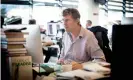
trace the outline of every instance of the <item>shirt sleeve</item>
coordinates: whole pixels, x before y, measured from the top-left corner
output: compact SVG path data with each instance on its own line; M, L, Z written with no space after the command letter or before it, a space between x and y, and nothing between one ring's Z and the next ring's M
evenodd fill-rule
M93 33L91 33L88 39L87 44L87 51L88 55L90 55L92 60L99 61L106 61L104 54L100 47L99 48L98 42Z

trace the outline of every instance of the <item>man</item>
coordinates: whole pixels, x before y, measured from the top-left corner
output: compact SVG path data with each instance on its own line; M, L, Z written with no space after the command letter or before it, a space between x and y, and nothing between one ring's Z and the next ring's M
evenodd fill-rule
M74 64L76 63L75 62L78 63L83 63L89 61L96 60L101 61L105 61L105 59L104 55L102 51L98 45L98 43L95 37L92 32L88 31L88 30L83 28L80 24L80 16L79 12L76 9L70 8L63 10L63 18L64 24L66 31L64 34L63 39L63 47L61 53L60 58L58 62L62 64L73 64L74 61ZM74 69L79 69L76 66L78 65L73 66L76 68Z
M92 27L92 21L91 20L87 20L86 27L88 29Z

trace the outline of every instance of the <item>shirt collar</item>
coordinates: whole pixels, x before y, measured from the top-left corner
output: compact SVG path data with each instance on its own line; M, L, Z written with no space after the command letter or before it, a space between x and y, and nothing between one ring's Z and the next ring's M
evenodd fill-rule
M87 28L92 28L92 26L88 26Z
M80 32L78 38L80 39L84 36L84 32L83 27L81 27ZM68 32L68 34L72 39L72 36L70 32Z
M83 37L84 33L83 27L81 27L80 32L78 37L81 38Z

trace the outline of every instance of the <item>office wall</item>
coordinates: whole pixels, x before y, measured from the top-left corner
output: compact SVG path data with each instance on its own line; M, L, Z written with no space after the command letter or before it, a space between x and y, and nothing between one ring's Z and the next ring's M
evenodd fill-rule
M93 24L94 25L98 25L99 23L98 24L99 20L99 13L98 15L99 11L99 5L94 2L94 0L79 0L78 9L81 15L81 20L80 18L81 22L81 25L82 23L83 27L85 27L86 21L86 20L90 19L88 20L92 20Z
M133 17L125 17L124 19L123 17L121 24L133 24Z

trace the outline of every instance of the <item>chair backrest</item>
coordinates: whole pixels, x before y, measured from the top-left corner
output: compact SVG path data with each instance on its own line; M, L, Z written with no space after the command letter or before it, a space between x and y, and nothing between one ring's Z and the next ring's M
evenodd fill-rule
M109 40L107 34L108 33L107 29L104 28L100 26L96 26L89 29L89 30L93 32L95 36L98 41L98 43L100 47L103 51L106 59L108 63L109 61L110 63L110 56L112 52L109 46Z
M98 41L98 43L100 47L103 47L103 41L102 36L102 32L96 32L95 36Z

